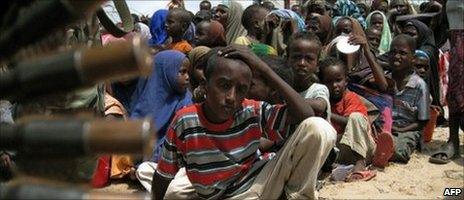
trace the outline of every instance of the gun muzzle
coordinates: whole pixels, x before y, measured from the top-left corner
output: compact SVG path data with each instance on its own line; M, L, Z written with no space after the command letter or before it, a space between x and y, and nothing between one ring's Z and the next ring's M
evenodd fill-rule
M144 155L144 157L150 157L155 140L155 135L151 121L147 119L130 121L112 121L100 119L96 120L68 119L48 119L44 120L33 120L26 122L13 125L0 124L0 149L16 151L19 157L32 159L43 158L71 158L104 154L133 154Z
M51 0L49 1L37 1L24 11L24 14L18 15L17 19L14 24L0 35L0 59L11 56L23 47L33 43L39 40L60 28L62 28L75 21L89 15L99 8L100 5L107 0L85 1L57 0Z
M104 192L89 191L85 189L73 186L55 185L50 185L42 183L16 183L18 184L0 185L0 199L65 199L81 200L106 199L127 199L142 200L146 200L151 199L149 195L144 193L138 194L127 194Z
M18 100L28 97L32 97L54 92L63 92L88 86L91 86L101 81L114 80L134 77L141 75L149 75L152 67L152 58L147 43L137 36L131 41L114 43L104 47L74 50L35 60L26 61L19 64L13 69L0 74L0 98L12 98Z

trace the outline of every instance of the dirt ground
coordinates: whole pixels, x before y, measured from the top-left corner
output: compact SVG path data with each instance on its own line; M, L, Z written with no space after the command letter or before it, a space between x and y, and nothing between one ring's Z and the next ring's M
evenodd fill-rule
M351 183L326 181L323 187L319 192L320 199L444 199L444 188L464 188L464 159L461 158L444 165L439 165L428 163L428 152L419 153L415 152L408 164L403 164L391 163L384 169L377 169L377 176L369 181L365 182L355 182ZM138 183L114 182L109 186L98 190L107 191L125 193L136 193L144 191ZM432 151L437 148L447 140L448 136L448 128L436 128L434 133L433 140L425 146ZM464 133L460 132L461 149L461 153L464 152ZM464 199L461 194L460 199Z

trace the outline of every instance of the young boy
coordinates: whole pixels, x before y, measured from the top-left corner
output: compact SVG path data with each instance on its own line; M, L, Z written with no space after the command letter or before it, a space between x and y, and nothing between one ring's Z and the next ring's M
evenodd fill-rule
M421 50L416 50L415 53L414 65L416 74L420 76L423 80L427 81L428 77L429 77L430 63L430 59L427 53Z
M375 176L374 172L365 169L367 161L373 156L376 146L371 134L370 124L367 117L367 109L360 98L357 94L346 89L348 83L347 78L347 70L345 65L342 61L332 57L328 57L320 62L320 81L328 87L330 94L330 100L332 111L331 118L331 122L337 131L337 146L340 150L338 161L342 164L355 164L351 175L347 176L346 181L367 180Z
M317 173L335 142L335 130L324 120L313 116L313 111L298 94L245 46L229 46L219 51L210 58L205 72L206 82L206 102L182 109L175 116L169 129L164 150L154 177L153 192L154 199L162 199L170 183L172 184L165 196L170 199L200 198L217 199L233 198L240 199L276 199L283 195L288 198L313 199L318 198L315 189ZM251 84L252 73L250 67L262 74L285 99L288 105L271 105L263 102L244 99ZM261 136L276 141L287 141L272 160L260 160L256 154ZM185 167L186 176L175 176L180 167ZM287 131L290 124L300 124L293 133ZM171 186L177 184L177 189Z
M175 8L170 10L168 14L166 20L166 29L171 39L171 44L169 45L169 49L177 50L182 52L186 54L191 51L192 47L187 41L183 39L183 35L188 28L192 19L192 18L189 12L181 8Z
M316 113L316 115L324 117L329 121L330 119L330 112L329 91L325 85L317 83L319 81L317 75L318 70L317 63L318 58L321 48L321 43L315 34L307 32L300 32L293 35L290 39L287 52L288 52L287 60L288 66L292 68L294 76L294 89L301 94L300 95L306 99L305 101L313 108Z
M247 31L247 35L238 37L235 41L235 44L245 45L249 45L253 43L260 43L260 39L261 41L263 34L262 36L264 25L264 21L266 16L269 12L267 9L262 6L255 4L246 8L243 13L241 20L241 22L243 26Z
M427 85L424 80L414 73L414 64L415 40L408 35L400 34L394 38L391 44L391 52L389 61L392 71L391 76L395 83L393 87L394 94L393 99L393 125L392 130L394 137L395 149L393 161L407 163L411 155L422 139L421 134L423 128L429 118L430 96Z

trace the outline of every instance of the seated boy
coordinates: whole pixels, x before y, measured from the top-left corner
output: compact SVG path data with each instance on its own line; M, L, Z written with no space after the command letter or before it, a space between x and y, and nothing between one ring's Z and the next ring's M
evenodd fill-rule
M184 34L188 28L192 20L192 18L188 11L180 8L175 8L170 10L167 16L166 21L166 30L171 39L171 44L167 47L170 49L177 50L187 54L189 52L193 49L187 41L182 38Z
M342 61L332 57L328 57L320 62L320 81L328 87L330 94L330 100L332 113L331 116L331 122L337 131L337 146L340 150L338 162L342 164L354 164L352 174L347 177L345 181L368 180L376 175L375 173L366 169L366 162L373 156L376 146L371 134L370 124L367 117L367 109L360 98L357 94L346 89L347 83L347 70L345 65Z
M157 170L154 176L153 193L154 199L170 198L174 199L197 198L220 199L230 198L243 199L276 199L282 196L294 199L314 199L318 197L315 191L317 173L336 141L335 131L328 122L315 116L313 111L298 94L245 46L229 46L210 57L205 71L206 83L206 99L204 103L191 106L178 111L168 130L167 138ZM250 67L262 74L285 99L286 105L278 104L273 106L265 102L244 99L251 85L252 71ZM261 136L277 142L287 141L274 158L260 160L256 154ZM175 176L181 167L185 167L185 176ZM294 131L287 129L292 124L300 124ZM175 183L166 191L173 178Z
M414 38L404 34L400 34L394 38L391 44L391 54L389 61L392 71L391 76L395 83L393 86L393 124L392 131L394 136L395 150L393 157L393 161L407 163L411 155L422 139L421 134L423 128L429 118L430 96L427 85L424 80L417 75L414 71L414 63L415 42Z

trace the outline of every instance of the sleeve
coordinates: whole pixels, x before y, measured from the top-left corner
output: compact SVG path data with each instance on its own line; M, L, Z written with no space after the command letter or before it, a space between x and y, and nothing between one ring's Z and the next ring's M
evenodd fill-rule
M315 83L317 87L312 91L311 92L312 94L305 98L317 99L315 98L321 98L325 101L327 106L326 109L326 120L329 121L330 121L331 113L330 94L328 88L324 85Z
M181 163L182 163L180 154L182 155L179 149L181 143L179 138L177 137L176 130L174 122L178 120L173 120L173 124L171 124L167 131L166 135L166 139L164 143L161 155L158 162L157 173L162 176L169 179L173 179L181 167Z
M262 130L263 134L262 136L270 140L277 142L283 140L289 136L288 132L287 113L287 106L279 104L273 105L266 102L260 102L260 116L259 118L260 122L260 126Z
M420 85L420 89L421 91L420 95L418 99L417 105L418 113L417 119L420 121L424 121L429 119L430 118L429 114L430 102L430 94L428 90L428 88L425 82L422 81Z
M244 46L250 45L250 43L246 37L244 36L243 36L236 38L237 39L233 42L236 44L241 45L246 45Z
M360 99L358 95L352 92L349 92L346 96L346 109L344 113L344 117L348 117L351 113L356 112L361 113L366 116L367 116L367 109L366 107Z

